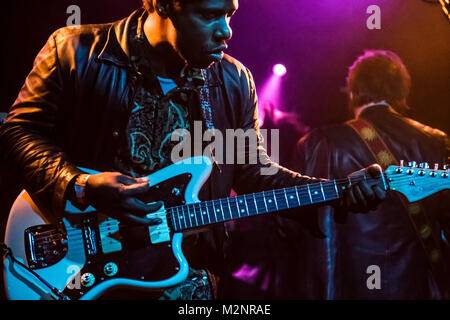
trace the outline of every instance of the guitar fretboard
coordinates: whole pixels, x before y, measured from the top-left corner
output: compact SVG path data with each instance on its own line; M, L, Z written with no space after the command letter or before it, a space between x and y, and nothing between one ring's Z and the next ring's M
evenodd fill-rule
M172 227L175 232L178 232L211 224L253 216L272 212L330 201L340 198L341 191L348 182L348 180L341 182L329 181L285 188L233 197L194 203L186 205L168 208L168 213L172 222Z

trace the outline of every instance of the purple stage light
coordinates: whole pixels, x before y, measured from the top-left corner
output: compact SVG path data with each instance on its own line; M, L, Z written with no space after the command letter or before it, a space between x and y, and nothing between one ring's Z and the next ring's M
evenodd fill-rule
M275 64L273 68L273 72L276 76L280 77L284 76L287 72L287 71L286 67L282 64Z

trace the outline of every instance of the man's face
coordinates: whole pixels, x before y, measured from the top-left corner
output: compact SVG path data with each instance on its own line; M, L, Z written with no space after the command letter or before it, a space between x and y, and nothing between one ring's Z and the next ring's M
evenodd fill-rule
M170 17L175 28L173 38L171 39L172 45L177 52L190 66L200 68L206 68L215 61L220 61L223 57L223 51L227 48L226 41L231 38L232 32L229 24L231 17L238 8L238 0L199 0L193 1L175 2L174 9Z

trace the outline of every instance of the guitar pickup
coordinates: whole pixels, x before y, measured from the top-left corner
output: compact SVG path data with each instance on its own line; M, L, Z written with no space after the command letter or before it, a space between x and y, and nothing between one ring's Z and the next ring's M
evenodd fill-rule
M147 227L149 228L149 230L150 240L152 244L155 244L170 241L170 229L169 229L167 220L166 211L162 205L161 209L156 212L152 213L146 215L147 218L159 218L161 221L161 223L157 225Z

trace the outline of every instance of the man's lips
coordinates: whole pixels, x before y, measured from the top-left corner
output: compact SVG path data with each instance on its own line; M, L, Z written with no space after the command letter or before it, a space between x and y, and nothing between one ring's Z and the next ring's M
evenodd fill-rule
M211 50L208 50L207 53L210 54L219 54L221 53L229 47L227 45L223 45L221 46L220 46Z

